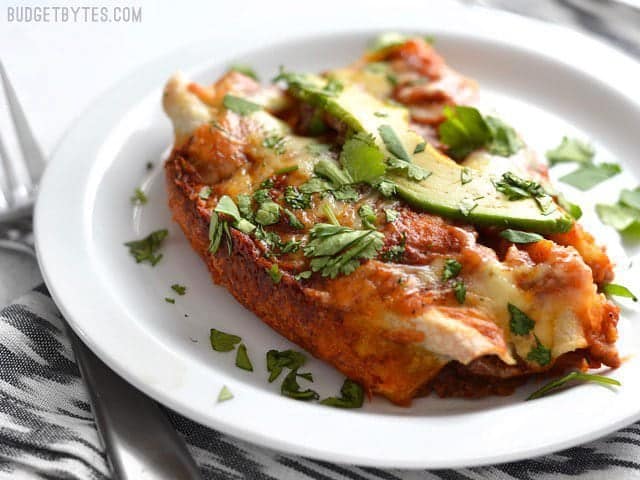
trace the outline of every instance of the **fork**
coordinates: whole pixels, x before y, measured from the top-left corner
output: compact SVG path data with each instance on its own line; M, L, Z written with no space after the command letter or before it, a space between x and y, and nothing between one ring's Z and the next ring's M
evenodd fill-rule
M87 387L98 430L116 478L120 480L201 480L201 475L183 440L179 437L166 415L157 403L137 390L113 372L92 353L68 327L68 333L77 363ZM0 129L0 248L34 255L31 215L37 190L37 186L45 165L44 155L37 144L3 66L0 60L0 76L10 117L7 128ZM13 143L7 143L6 131L14 132Z

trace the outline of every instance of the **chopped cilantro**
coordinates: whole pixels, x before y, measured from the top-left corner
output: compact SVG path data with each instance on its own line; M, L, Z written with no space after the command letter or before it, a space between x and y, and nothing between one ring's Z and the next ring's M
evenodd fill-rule
M253 367L247 352L246 346L242 342L238 347L236 354L235 365L239 368L248 371L253 372Z
M339 94L344 88L344 84L337 79L333 78L330 78L324 88L325 91L334 94Z
M395 158L389 158L387 161L387 165L390 170L398 171L402 171L410 179L416 181L421 181L427 178L431 175L431 172L415 164Z
M295 280L299 281L299 280L303 279L307 279L311 277L313 272L309 270L305 271L303 271L298 274L294 275Z
M291 208L296 209L305 209L310 207L311 199L310 194L302 192L295 186L287 186L284 193L284 200Z
M270 200L268 200L261 203L258 209L255 214L255 221L259 224L265 226L274 224L278 222L280 218L280 206L276 203Z
M276 133L274 133L267 136L263 139L262 144L265 148L271 149L278 154L283 154L286 150L285 146L286 144L286 138Z
M293 228L300 230L304 229L304 224L299 220L293 212L287 209L284 209L284 213L285 213L288 219L289 223L289 225Z
M636 303L638 299L627 287L617 284L609 283L602 286L602 291L608 296L618 296L632 299Z
M255 80L255 81L259 81L259 78L257 74L253 68L248 65L242 64L235 64L231 65L229 70L231 71L235 71L243 74Z
M510 229L507 229L500 232L500 236L505 239L511 242L519 244L535 243L543 239L543 236L536 233L522 231Z
M370 259L377 255L383 244L384 234L373 230L356 230L346 227L322 223L318 223L310 230L309 241L304 248L304 255L312 259L310 264L312 272L320 272L325 277L335 278L339 275L347 275L353 272L360 264L360 259Z
M466 198L464 199L463 199L458 203L458 207L460 211L465 217L469 215L478 205L478 203L470 199Z
M591 145L581 140L564 136L559 146L552 150L546 151L546 156L551 166L561 163L573 163L586 164L591 163L595 155L595 151Z
M374 116L381 118L384 118L388 117L388 114L383 112L374 112Z
M397 189L397 185L391 181L386 179L382 179L374 185L377 190L385 197L391 197L396 194Z
M387 149L391 154L400 159L410 163L412 160L398 136L391 126L386 124L378 127L378 131Z
M349 173L339 167L334 161L327 159L320 159L314 167L314 173L327 179L336 187L347 185L353 183L353 179L350 177Z
M557 197L557 201L560 206L575 220L581 219L583 213L581 207L578 205L569 201L562 193L558 193Z
M551 350L546 347L542 345L540 341L536 335L534 335L536 342L536 346L530 350L530 351L527 355L527 361L535 362L542 366L548 365L551 361Z
M299 167L298 165L288 165L290 166L283 167L277 170L275 170L274 174L279 175L281 175L291 173L296 171L300 168Z
M459 304L464 304L466 299L466 287L463 281L458 279L453 284L453 288L456 299L457 300Z
M327 406L342 408L358 408L362 407L364 400L364 391L361 385L349 379L345 379L340 391L340 397L331 397L323 399L320 403Z
M511 332L517 335L523 336L529 334L535 326L534 320L529 317L521 310L513 304L509 303L508 305L508 309L510 316L510 328Z
M234 349L236 345L241 341L241 337L223 332L213 328L210 331L210 342L213 350L220 352L228 352Z
M375 225L377 217L376 213L373 209L369 204L363 204L358 211L359 216L362 222L363 228L375 229L377 225Z
M526 400L531 400L539 398L556 391L571 382L576 381L587 383L596 383L605 386L621 386L621 383L617 380L604 376L580 372L574 371L559 379L554 380L548 383L528 396Z
M270 267L271 268L266 270L274 284L279 284L282 278L283 274L279 270L278 264L274 264Z
M625 189L621 190L619 202L624 205L633 208L640 210L640 187L638 187L633 190Z
M329 203L325 203L322 207L323 212L332 225L334 225L339 226L340 224L335 214Z
M123 244L129 248L129 253L135 258L136 263L147 262L154 266L160 261L163 256L162 254L155 254L161 246L164 240L168 235L168 229L161 229L153 232L141 240L127 242Z
M229 94L226 94L223 100L224 107L242 116L245 116L260 110L262 110L262 106L250 101L246 100L246 99Z
M257 203L260 204L265 202L271 200L271 198L269 194L269 190L266 188L262 188L255 190L252 196L253 200Z
M172 304L175 304L175 299L170 297L166 297L164 298L165 302Z
M208 251L212 254L216 254L225 231L224 226L226 222L220 220L219 216L216 212L212 212L210 221L209 232L209 240L210 242Z
M442 274L442 280L445 281L449 280L449 279L457 277L461 271L462 266L456 259L448 258L445 262Z
M311 389L301 390L297 380L300 377L312 382L313 380L311 373L298 374L297 368L289 372L281 385L281 393L285 396L298 400L306 401L313 400L317 400L319 397L318 393Z
M388 249L382 254L382 260L389 262L400 262L405 253L406 245L406 235L404 232L400 241L398 244L392 246Z
M239 194L237 197L237 203L239 211L242 217L250 221L251 221L253 217L252 202L252 197L247 194Z
M297 370L305 364L306 359L304 355L298 351L290 350L279 351L275 350L269 350L266 355L267 370L270 374L268 381L271 383L276 380L284 368L287 368L293 370Z
M443 111L446 120L440 124L438 130L440 142L447 146L449 155L458 160L462 159L475 150L484 147L491 153L503 156L510 156L522 148L523 144L514 129L498 118L489 116L485 117L474 107L462 106L446 106Z
M198 198L205 200L209 198L212 192L212 190L210 186L203 186L200 190L198 194Z
M151 171L152 170L154 166L153 162L147 162L146 165L146 169L147 171Z
M345 142L340 157L340 161L350 176L354 183L363 182L371 183L385 173L384 155L375 145L373 140L370 136L360 133L353 136Z
M359 192L350 185L346 185L330 191L331 195L337 200L345 202L355 202L359 197Z
M270 189L274 187L275 183L273 179L274 178L269 177L267 178L261 182L260 187L264 189Z
M473 177L471 169L467 167L463 167L460 172L460 181L462 185L464 185L472 181Z
M390 209L384 209L385 217L387 222L389 223L393 223L398 218L399 214L399 212L393 209L388 208Z
M148 198L144 192L139 188L134 189L134 194L130 199L132 204L144 205L148 202Z
M640 230L640 210L618 203L613 205L603 204L596 204L596 211L601 221L605 224L613 227L620 232L624 234L637 234Z
M233 395L229 389L225 386L223 386L220 391L218 395L217 402L220 403L229 400L233 398Z
M478 110L472 107L462 106L457 106L453 108L446 106L443 112L446 118L440 125L438 129L440 142L448 146L448 154L452 157L459 160L465 157L473 151L484 146L491 141L491 131Z
M525 198L531 198L535 200L542 213L546 215L553 212L555 208L553 200L540 184L532 180L524 179L511 172L505 172L500 180L495 183L495 189L502 193L511 201L519 200Z
M586 191L606 180L618 174L622 171L621 167L617 164L613 163L602 163L598 164L586 164L577 168L576 170L559 178L559 180L583 191Z
M420 153L424 151L426 147L426 142L423 141L423 142L418 143L415 148L413 153L415 154Z
M182 296L186 294L187 287L183 285L177 284L173 284L172 286L171 284L171 289L177 293L178 295Z
M501 156L507 157L512 155L521 149L524 145L522 141L514 129L498 118L491 116L486 116L484 119L491 133L492 140L485 146L490 153Z

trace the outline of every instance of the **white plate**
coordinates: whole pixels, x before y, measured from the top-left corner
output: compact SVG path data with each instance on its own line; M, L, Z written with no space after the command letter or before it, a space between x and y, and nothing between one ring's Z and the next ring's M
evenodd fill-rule
M196 421L250 441L289 452L333 461L380 466L444 468L494 463L539 455L593 439L640 418L640 359L633 357L640 345L637 313L625 307L621 323L621 348L628 361L611 375L624 383L617 391L587 384L531 403L522 401L534 386L524 387L511 397L468 400L417 399L411 408L399 408L378 397L358 411L343 411L280 397L277 383L267 384L264 354L269 349L294 347L234 301L226 291L211 284L206 270L168 214L161 163L171 142L172 130L160 107L161 86L173 68L188 69L197 81L213 81L233 59L254 65L264 78L269 78L281 63L292 69L314 71L346 63L359 56L373 32L362 32L364 25L379 31L392 29L381 14L345 5L347 11L362 16L351 32L295 39L257 51L249 51L250 43L266 44L257 32L218 46L180 52L144 67L99 99L77 122L59 146L42 183L35 219L38 253L43 273L52 295L75 331L108 365L147 394ZM485 11L446 9L435 12L414 5L402 28L435 34L439 49L453 66L479 80L486 99L541 150L554 146L566 132L581 134L596 141L602 160L614 158L623 163L626 174L581 196L565 187L569 196L584 202L587 226L606 242L622 267L629 263L615 233L601 226L593 214L592 198L614 202L620 185L637 185L630 172L639 170L636 130L640 120L636 81L640 76L640 68L627 57L587 37L513 16ZM155 268L135 264L122 243L167 226L170 231L161 263ZM256 369L252 374L234 367L234 355L213 352L207 340L210 326L243 336ZM308 365L316 380L314 386L323 396L337 393L343 377L330 367L314 359ZM321 12L297 25L298 31L323 32L313 25L329 25L330 14ZM129 199L135 187L142 185L150 200L145 207L132 208ZM226 384L236 398L216 405L217 394ZM183 298L169 290L172 283L186 284L189 290ZM191 68L202 58L217 58L203 67ZM149 160L157 165L150 174L144 168ZM176 297L176 305L165 303L164 296Z

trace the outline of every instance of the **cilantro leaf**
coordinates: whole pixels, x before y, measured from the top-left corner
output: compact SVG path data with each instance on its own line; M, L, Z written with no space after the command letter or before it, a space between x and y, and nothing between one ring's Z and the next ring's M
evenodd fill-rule
M212 190L210 186L203 186L200 190L198 194L198 198L205 200L209 198L212 192Z
M224 228L225 222L220 220L219 216L216 212L212 212L210 221L209 232L209 240L210 242L208 251L212 254L216 254L219 248L225 230Z
M376 227L375 225L377 218L376 212L373 209L369 204L364 204L359 208L358 213L359 217L361 218L362 224L364 228L375 229Z
M445 262L442 274L442 280L445 281L449 280L449 279L457 277L461 271L462 265L456 260L452 258L448 258Z
M573 381L578 381L588 383L588 382L595 383L605 386L621 386L621 383L617 380L604 376L574 371L559 379L554 380L545 385L528 396L526 400L531 400L539 398L558 390Z
M472 181L473 177L471 169L467 167L463 167L460 172L460 181L462 185L464 185Z
M253 372L253 367L247 352L246 346L242 342L238 347L236 354L235 365L239 368L248 371Z
M341 274L347 275L353 272L360 264L360 260L373 258L382 247L384 237L382 233L372 230L354 230L347 227L318 223L311 230L309 236L310 240L304 248L304 254L311 259L311 270L315 272L321 272L322 276L334 278Z
M297 370L305 364L306 358L303 354L297 351L291 350L278 351L276 350L269 350L266 355L267 369L270 374L268 381L271 383L276 380L284 368L287 368L293 370Z
M633 190L623 189L620 194L619 202L622 204L632 208L638 209L640 212L640 187L638 187Z
M465 217L469 215L478 205L478 203L470 199L466 198L464 198L458 203L458 207L460 211Z
M253 68L248 65L242 64L234 64L230 66L229 70L231 71L235 71L243 74L255 80L255 81L259 81L259 78L257 74Z
M388 151L396 157L406 162L410 163L412 160L398 136L391 126L386 124L378 127L378 131Z
M233 398L233 395L229 389L225 386L223 386L220 391L217 399L217 403L220 403L229 400Z
M283 154L286 150L285 146L286 144L286 139L282 136L277 133L273 133L266 136L265 137L262 142L262 145L266 148L272 149L275 153L279 154Z
M581 219L583 213L580 206L568 200L562 193L557 193L557 201L560 206L575 220Z
M389 223L393 223L398 218L399 214L399 212L393 209L389 208L388 209L384 209L385 217L387 222Z
M345 379L340 391L341 395L340 397L331 397L323 399L320 403L324 405L340 408L358 408L362 407L364 400L364 391L361 385L349 379Z
M305 193L300 191L297 187L293 186L287 186L284 193L284 200L291 208L296 209L305 209L310 207L311 202L311 198L309 193Z
M297 380L299 376L309 381L314 381L310 373L298 374L297 368L289 372L285 378L281 386L281 393L285 396L298 400L306 401L319 399L319 394L312 389L301 390Z
M279 222L280 216L280 206L276 203L270 200L267 200L260 204L258 209L255 214L255 221L259 224L265 226L274 224Z
M476 108L464 106L456 106L452 108L448 106L443 110L446 120L438 127L439 138L442 143L448 146L448 154L455 159L459 160L465 157L473 151L484 146L492 139L491 131L480 113Z
M280 283L281 280L283 275L279 270L278 264L273 263L275 264L272 264L271 268L266 270L270 277L273 283L276 284Z
M564 136L559 146L546 152L546 156L551 166L553 166L559 163L572 163L587 164L591 163L595 155L595 151L591 145L581 140Z
M534 243L539 241L543 239L544 237L536 233L522 231L510 229L507 229L500 232L500 236L505 239L513 243L521 244Z
M551 350L541 344L541 343L537 336L534 335L536 342L536 346L530 350L530 351L527 355L527 361L535 362L542 366L548 365L551 361Z
M608 296L618 296L632 299L636 303L638 299L627 287L617 284L609 283L602 286L602 291Z
M331 195L337 200L345 202L355 202L359 197L358 191L349 185L345 185L341 187L330 191Z
M293 212L287 209L283 209L284 212L288 219L289 225L293 228L300 230L304 229L304 225L296 216Z
M172 304L175 304L175 299L170 297L166 297L164 298L165 302Z
M288 165L290 166L283 167L279 169L274 171L274 174L279 175L281 175L291 173L296 171L300 168L299 167L298 165Z
M377 190L385 197L391 197L396 194L397 189L397 185L393 182L387 179L382 179L374 185Z
M241 341L241 337L223 332L213 328L210 331L210 342L213 350L220 352L228 352L234 349L236 345Z
M147 262L153 266L155 266L161 259L163 254L155 254L161 246L164 240L168 235L168 229L163 229L152 232L147 236L140 240L127 242L123 244L129 248L129 253L135 258L136 263Z
M400 262L404 255L406 248L406 234L403 233L401 240L398 244L392 246L385 251L381 256L384 261L391 262Z
M185 295L186 293L187 288L185 286L178 284L173 284L172 286L171 284L171 289L181 296Z
M252 203L252 199L250 195L246 194L239 194L237 197L237 205L241 216L250 221L252 220L253 216Z
M502 193L511 201L519 200L525 198L531 198L535 200L541 212L545 215L552 213L555 209L555 205L551 197L540 184L532 180L524 179L511 172L505 172L500 181L495 182L495 186L496 190Z
M423 142L418 143L415 148L413 153L415 154L420 153L424 151L426 147L426 142L423 141Z
M508 302L508 309L510 316L510 328L511 332L517 335L523 336L529 334L535 326L535 321L525 314L524 312L514 305Z
M484 119L491 133L492 140L486 146L488 151L493 154L505 157L511 156L523 148L524 144L513 128L505 123L501 119L491 116L486 116Z
M345 142L340 155L340 161L352 179L354 183L365 182L370 183L381 176L385 173L384 155L375 145L371 137L360 133L353 136Z
M622 171L621 167L617 164L613 163L603 163L599 164L586 164L578 168L572 172L559 178L559 180L583 191L586 191L608 179L618 174Z
M250 233L255 229L255 225L243 218L242 217L238 208L232 199L228 195L224 195L219 200L217 205L214 209L211 220L213 225L215 215L216 219L218 218L218 214L223 214L229 216L234 220L233 227L245 233ZM228 226L226 222L221 222L219 226L216 223L216 228L222 228L223 231L228 234ZM212 233L210 229L210 239ZM229 240L231 235L227 235Z
M229 94L226 94L223 99L223 103L224 107L242 116L245 116L255 112L263 109L264 108L260 105L240 97Z
M457 300L459 304L464 304L466 299L466 287L463 281L461 280L456 280L453 284L453 288L456 299Z
M328 159L320 159L314 167L314 172L318 175L328 179L333 185L337 187L354 183L349 173L339 167L335 162Z
M387 165L389 169L396 171L400 171L405 173L408 178L415 181L421 181L429 177L432 172L426 170L418 165L405 161L395 158L389 158L387 161Z
M134 194L130 199L132 204L144 205L148 202L148 198L144 192L139 188L134 189Z
M596 211L601 221L605 224L611 226L620 232L625 233L637 233L640 229L640 210L623 205L619 203L614 205L602 204L596 204Z
M303 279L307 279L311 277L313 272L308 270L307 271L303 271L298 274L294 275L294 278L299 281L299 280Z

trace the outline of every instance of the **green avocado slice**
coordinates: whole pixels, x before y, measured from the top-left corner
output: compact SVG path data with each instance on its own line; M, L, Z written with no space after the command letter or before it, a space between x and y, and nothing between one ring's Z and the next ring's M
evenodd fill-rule
M424 142L421 136L409 129L409 114L406 108L381 101L376 98L357 85L347 84L332 84L331 80L317 76L285 73L279 77L288 82L289 93L300 100L322 109L343 122L354 132L365 132L373 137L376 145L388 158L413 163L431 174L418 182L392 169L387 170L385 177L396 184L398 196L414 207L437 215L478 225L520 229L540 233L553 233L569 231L573 224L573 219L548 197L549 207L543 212L536 199L530 197L512 200L496 189L495 183L498 179L481 171L463 167L428 145L421 151L415 147ZM388 133L391 129L397 142L390 142Z

